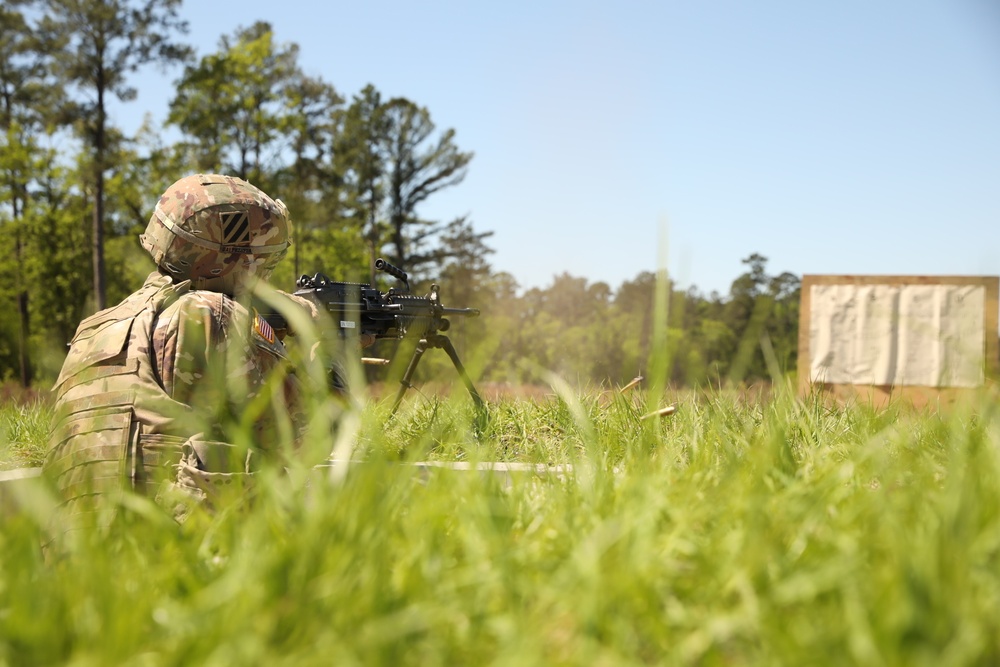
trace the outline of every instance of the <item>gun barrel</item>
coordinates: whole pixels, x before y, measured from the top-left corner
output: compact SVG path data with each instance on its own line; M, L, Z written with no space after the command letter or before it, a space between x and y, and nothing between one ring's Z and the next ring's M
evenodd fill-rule
M480 315L480 309L476 308L453 308L445 307L441 309L441 315L453 315L468 316L472 317Z

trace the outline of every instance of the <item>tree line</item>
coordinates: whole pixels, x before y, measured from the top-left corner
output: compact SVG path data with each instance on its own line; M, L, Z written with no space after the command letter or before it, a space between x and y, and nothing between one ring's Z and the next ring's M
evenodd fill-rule
M652 373L661 373L660 381L687 387L724 386L779 378L795 371L797 358L800 279L791 273L768 274L767 258L755 252L743 260L744 272L734 280L728 294L702 294L696 287L682 288L664 275L646 271L612 289L608 284L566 274L557 275L548 287L528 289L519 295L516 282L508 274L485 271L470 280L474 268L452 264L444 270L442 283L448 300L483 309L483 317L456 320L453 335L470 356L465 361L475 374L489 381L517 384L537 382L544 372L553 372L578 385L621 386L640 375L650 382ZM449 374L447 358L426 356L437 368L425 368L426 377Z
M0 306L10 316L0 319L0 380L51 383L80 319L125 297L154 267L137 242L159 193L177 178L196 171L237 174L285 201L294 216L292 254L274 274L274 285L290 289L297 275L320 271L340 280L376 283L373 261L377 255L408 271L417 285L440 282L446 303L482 307L485 316L458 325L453 335L474 373L488 381L531 382L542 367L583 382L621 381L643 372L658 345L669 349L669 381L690 384L762 378L794 368L799 280L790 274L766 275L766 258L753 254L728 295L703 295L644 273L616 288L567 275L556 276L551 286L521 291L513 277L490 267L489 231L478 231L466 215L438 221L421 215L422 204L437 192L462 183L474 154L459 147L454 129L438 129L428 109L404 97L386 97L372 84L346 97L334 85L301 69L298 44L280 40L263 20L220 37L213 51L200 55L184 41L188 26L179 17L180 0L8 0L0 9ZM163 127L149 120L133 135L114 125L107 110L112 98L127 104L136 98L135 78L154 67L178 70ZM669 303L666 336L656 338L653 314L656 301ZM429 357L421 373L439 372Z

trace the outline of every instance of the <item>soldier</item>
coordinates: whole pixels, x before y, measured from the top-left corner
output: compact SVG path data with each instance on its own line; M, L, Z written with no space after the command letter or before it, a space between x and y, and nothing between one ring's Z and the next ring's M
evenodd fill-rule
M81 322L55 385L56 413L44 470L62 492L66 514L96 513L101 525L112 520L117 502L104 502L129 489L165 501L164 490L181 488L201 500L220 484L239 485L262 458L275 455L273 447L280 433L301 428L299 381L289 372L285 346L258 312L245 304L254 283L265 280L290 245L288 212L284 204L245 181L231 176L198 174L178 180L161 196L140 243L158 266L141 288L118 304ZM253 419L255 446L241 448L224 442L224 424Z

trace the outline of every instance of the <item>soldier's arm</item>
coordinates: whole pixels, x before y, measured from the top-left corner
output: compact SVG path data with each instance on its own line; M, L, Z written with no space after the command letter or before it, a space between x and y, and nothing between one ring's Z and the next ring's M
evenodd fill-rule
M242 331L248 326L245 316L241 317L236 303L229 297L221 293L205 291L192 291L182 296L159 315L153 331L153 356L161 384L168 395L179 402L191 405L196 393L204 396L210 390L225 392L225 388L217 386L223 382L226 375L228 340L234 337L247 337Z

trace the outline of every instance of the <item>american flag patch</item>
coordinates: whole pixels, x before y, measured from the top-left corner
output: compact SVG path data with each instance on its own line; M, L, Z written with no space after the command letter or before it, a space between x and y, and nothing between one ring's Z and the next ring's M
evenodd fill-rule
M272 328L265 319L260 316L259 313L255 313L255 332L270 343L274 343L275 338L275 334Z

